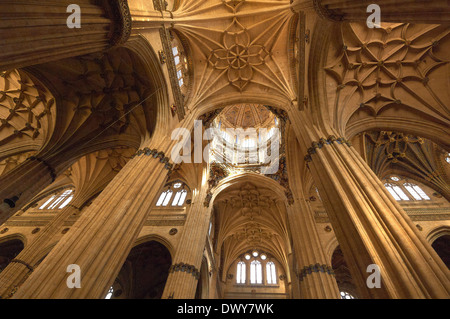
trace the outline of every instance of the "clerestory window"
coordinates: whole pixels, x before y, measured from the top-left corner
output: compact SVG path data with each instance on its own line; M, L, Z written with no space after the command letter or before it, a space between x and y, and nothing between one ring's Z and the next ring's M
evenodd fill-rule
M409 181L404 180L398 176L390 176L387 180L384 185L389 192L394 198L394 199L398 201L421 200L430 200L430 197L423 191L421 187L416 184Z
M251 285L265 285L263 284L272 285L277 284L277 272L275 263L270 259L266 253L263 253L257 250L249 252L240 257L242 259L237 263L236 282L238 284L244 284L248 283ZM247 275L249 278L249 282L246 281ZM247 274L247 268L249 271Z
M68 189L55 195L53 195L40 206L39 205L39 210L57 210L62 209L65 207L72 201L73 197L73 193L74 193L72 189Z
M184 183L180 182L176 182L166 185L165 190L163 190L158 199L156 203L156 207L165 207L169 206L176 207L182 207L186 202L188 194L187 187Z

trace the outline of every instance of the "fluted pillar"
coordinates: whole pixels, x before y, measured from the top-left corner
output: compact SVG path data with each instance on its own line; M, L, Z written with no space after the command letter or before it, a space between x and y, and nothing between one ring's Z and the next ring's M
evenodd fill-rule
M287 212L291 234L299 271L298 277L293 277L292 280L299 279L300 297L306 299L335 299L339 298L339 292L331 265L327 265L327 260L323 251L318 235L310 208L303 198L297 198L292 205L287 207Z
M413 1L409 0L379 0L375 1L371 0L313 0L314 7L319 16L323 18L335 21L366 21L373 11L367 12L367 7L371 4L376 4L380 7L381 15L381 22L412 23L450 24L450 7L447 0L417 0ZM301 2L304 0L297 0L293 2Z
M206 207L204 204L207 188L206 181L201 187L197 195L193 198L193 202L186 218L186 222L176 251L163 294L162 299L193 299L195 296L197 284L199 277L201 264L206 241L211 214L211 207ZM202 171L203 181L207 180L208 170L206 166Z
M0 294L1 298L10 298L20 286L34 270L37 264L42 259L41 253L42 247L46 247L50 245L58 234L63 226L65 221L72 215L78 214L85 203L104 189L115 176L125 162L133 153L132 149L126 148L117 148L119 149L106 150L93 153L82 158L72 166L71 174L75 189L74 199L67 206L61 210L53 220L45 227L42 230L37 237L22 250L18 256L4 269L0 275Z
M300 299L301 297L299 285L299 281L298 280L297 275L295 272L295 268L296 260L295 256L292 252L288 257L289 267L291 282L291 290L290 288L291 294L291 298L294 299Z
M215 265L214 265L211 270L211 278L209 288L209 299L218 299L219 297L217 292L218 286L219 277L219 273ZM214 260L218 261L217 260L217 255L218 254L214 253Z
M387 191L381 182L352 146L344 139L331 136L312 143L305 158L320 192L325 207L360 294L362 298L450 298L450 272L436 253L419 232L401 207ZM373 270L366 271L370 264L375 264L380 268L381 288L368 288L367 279Z
M0 2L0 31L2 44L0 52L0 71L53 61L65 58L103 51L115 45L120 45L126 42L131 32L131 16L126 0L97 1L93 0L79 0L75 2L67 0L17 1L12 0ZM81 11L81 23L80 28L68 28L67 20L73 11L67 12L67 7L74 3L78 4Z
M84 212L68 233L59 242L13 297L14 298L103 298L116 278L138 235L156 198L165 182L172 167L166 154L169 146L160 146L159 150L147 148L138 151L135 157L131 159L89 207ZM79 266L81 271L81 288L68 288L66 280L70 276L66 268L73 263Z

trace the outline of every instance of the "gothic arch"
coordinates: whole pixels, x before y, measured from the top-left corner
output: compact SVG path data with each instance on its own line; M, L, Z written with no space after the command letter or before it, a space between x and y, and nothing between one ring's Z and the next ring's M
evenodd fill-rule
M143 65L144 65L147 76L151 81L155 93L151 100L156 106L156 115L154 120L155 126L152 133L156 136L162 134L163 137L166 132L172 115L169 106L169 100L168 85L166 82L160 61L150 43L141 35L129 40L125 45L125 46L133 52L140 58ZM146 114L147 117L150 117L150 114Z
M0 244L2 244L6 242L14 240L18 240L22 242L25 248L27 244L27 237L24 235L20 233L14 233L1 238L0 240Z
M375 118L368 117L355 120L350 119L345 130L345 136L350 140L355 136L365 131L383 130L390 131L398 131L417 136L420 136L428 139L445 149L450 149L450 135L448 131L448 126L439 123L427 121L427 122L415 119L409 119L398 117L379 117Z
M155 235L148 235L137 240L131 250L113 284L119 282L122 290L126 293L120 296L122 298L147 299L157 299L161 297L167 277L169 273L169 269L172 263L172 255L169 249L172 246L163 237Z
M290 248L289 230L287 229L286 208L284 204L286 200L285 189L274 180L266 176L252 173L245 173L228 177L220 181L216 187L212 189L213 196L211 202L215 209L228 211L227 215L234 214L232 220L228 220L221 214L223 221L219 221L220 227L217 236L217 251L221 257L219 271L221 277L224 281L227 271L243 251L253 248L257 248L266 251L272 255L284 269L288 269L288 259L287 255ZM250 202L241 207L240 206L224 208L228 200L232 206L237 201L227 198L230 196L250 196L249 199L259 195L258 206L254 208ZM252 185L265 185L260 188Z
M435 228L431 230L430 230L426 237L428 242L431 244L440 237L443 236L450 235L450 226L439 226Z
M149 234L137 238L132 248L134 248L140 245L153 241L157 242L163 245L169 252L172 259L173 259L174 253L175 252L173 244L171 243L169 239L158 234Z

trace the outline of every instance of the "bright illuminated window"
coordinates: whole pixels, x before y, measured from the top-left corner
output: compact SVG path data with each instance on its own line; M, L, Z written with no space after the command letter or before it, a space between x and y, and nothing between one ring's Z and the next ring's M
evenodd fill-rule
M262 284L262 267L261 262L257 261L259 260L255 260L251 262L250 269L250 283L253 284Z
M347 292L342 291L340 292L341 298L342 299L355 299L354 296L353 296Z
M113 287L110 287L110 288L105 298L106 299L111 299L111 298L113 295L114 290Z
M422 189L418 186L414 184L410 183L404 183L403 185L414 198L414 199L419 200L430 200L430 199Z
M395 200L399 201L403 200L408 201L413 199L416 200L430 200L430 198L422 189L422 188L415 184L404 180L400 177L394 176L389 177L389 181L384 184L386 188L394 198Z
M166 185L167 188L162 192L156 203L156 207L166 207L171 202L171 207L179 207L185 204L188 193L186 189L186 185L181 182L173 182L175 183Z
M394 199L398 201L403 200L409 201L409 198L403 191L400 187L394 184L392 184L386 183L385 186L386 188L391 194L394 198Z
M44 203L44 204L39 207L39 209L44 209L52 200L53 202L53 199L57 196L55 195L53 196Z
M44 204L39 207L40 210L46 209L51 210L61 209L65 207L70 203L73 198L73 190L69 189L58 195L54 195L49 198Z
M252 285L277 285L277 272L275 263L267 253L257 250L252 250L240 256L240 258L237 263L237 273L236 277L237 283L246 283ZM242 280L246 275L249 276L249 281ZM246 269L249 271L248 274L242 272Z
M185 74L187 73L188 69L188 63L186 55L183 49L183 47L180 41L177 36L174 35L172 42L172 52L176 69L179 87L180 87L183 93L185 93L186 88L185 87L185 83L187 79L185 79Z
M171 197L172 197L173 192L169 189L161 194L159 199L158 200L156 204L156 206L167 206L168 202L169 202Z
M266 265L266 276L267 284L276 284L277 280L276 279L276 270L274 262L268 262Z
M237 269L236 282L239 284L244 284L246 279L246 264L242 261L237 263Z
M183 189L183 190L177 192L174 199L172 203L172 206L181 206L183 205L187 195L187 191Z
M394 199L398 201L402 199L398 196L398 195L393 189L390 185L391 184L385 184L386 189L388 190L390 194L394 197Z

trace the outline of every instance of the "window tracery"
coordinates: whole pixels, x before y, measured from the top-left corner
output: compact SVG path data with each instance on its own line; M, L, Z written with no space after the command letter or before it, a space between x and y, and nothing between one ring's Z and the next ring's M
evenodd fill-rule
M74 196L74 190L72 189L67 189L63 191L53 195L48 198L44 203L40 205L38 209L41 210L58 210L62 209L68 205L72 200Z
M172 35L172 54L174 58L174 61L176 69L177 81L179 85L180 89L183 94L186 94L187 88L187 83L188 77L187 79L188 69L188 61L187 56L183 47L180 40L174 35Z
M400 201L404 201L417 200L415 201L424 200L430 200L430 197L423 191L421 187L416 184L409 181L405 180L398 176L391 176L385 181L384 185L389 192L394 198L395 200Z
M340 292L341 299L354 299L356 298L347 292L343 291Z
M241 256L240 260L237 264L236 281L237 284L245 284L249 283L251 285L272 285L277 284L277 272L275 263L271 259L266 253L256 250L248 252ZM249 269L249 274L246 273L247 269ZM249 281L246 280L248 274Z
M105 295L105 299L111 299L111 296L112 298L114 292L114 288L112 287L111 286L106 296Z
M188 194L187 186L183 182L177 181L166 185L165 188L160 195L156 203L156 207L168 207L170 202L170 207L183 207L186 201Z
M246 265L243 261L239 261L237 265L237 270L236 279L238 284L244 284L246 280Z

